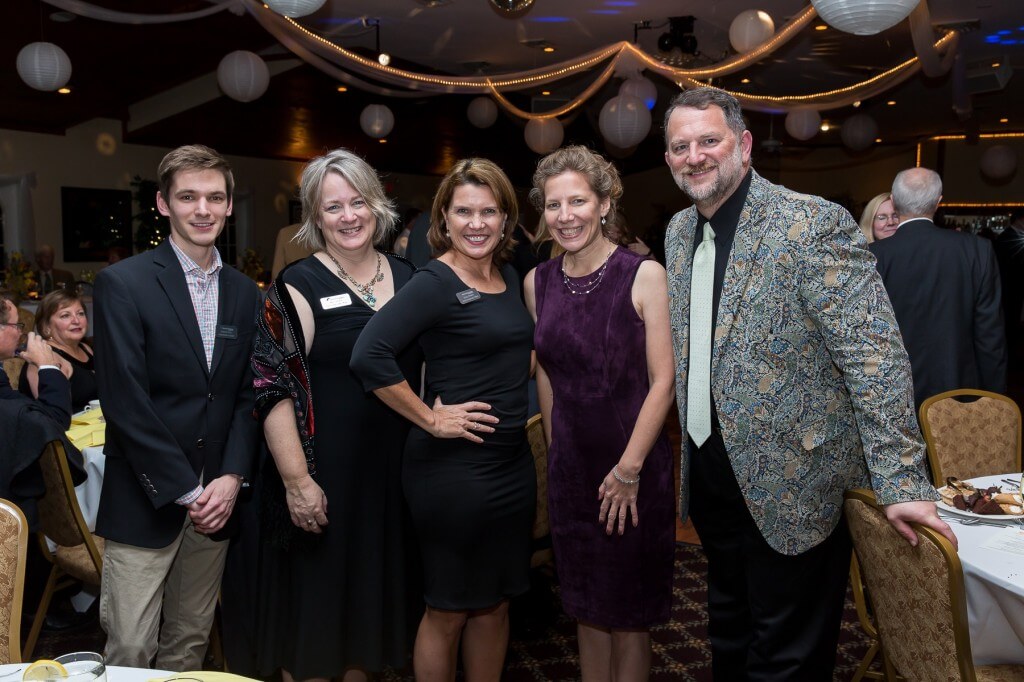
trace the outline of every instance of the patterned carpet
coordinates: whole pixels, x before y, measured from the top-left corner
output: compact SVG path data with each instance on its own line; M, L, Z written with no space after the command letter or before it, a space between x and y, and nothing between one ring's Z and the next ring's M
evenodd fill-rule
M672 621L652 631L653 653L651 681L711 681L710 652L706 636L706 562L700 546L677 544L676 569L673 599ZM557 591L541 583L528 602L513 603L513 635L503 680L510 682L567 682L579 679L574 622L561 614L557 604ZM850 680L869 645L859 627L854 608L848 595L837 655L835 682ZM97 624L73 633L43 633L34 658L50 657L70 651L87 650L102 651L104 636ZM388 671L380 680L406 682L413 680L411 675Z

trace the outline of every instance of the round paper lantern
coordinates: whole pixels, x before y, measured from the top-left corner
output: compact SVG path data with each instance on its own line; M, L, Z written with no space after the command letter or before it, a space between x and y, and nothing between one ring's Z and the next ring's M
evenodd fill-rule
M364 108L360 117L360 125L364 133L371 137L380 139L385 137L390 133L393 128L395 119L393 114L387 106L378 104L371 104Z
M284 16L293 18L305 16L313 13L318 10L325 4L326 0L264 0L267 6L274 11Z
M773 20L765 11L750 9L742 12L736 16L729 29L729 40L734 49L740 53L748 52L768 40L774 34L775 28Z
M651 127L651 115L643 101L630 95L621 94L608 100L602 108L599 118L599 128L605 140L617 147L626 148L639 144L647 135Z
M467 110L467 117L474 126L482 129L487 128L494 124L497 118L498 112L497 106L491 98L484 96L473 99L470 103Z
M852 150L861 151L871 146L877 136L878 127L873 118L865 114L857 114L846 120L841 127L840 134L843 143Z
M803 141L808 140L815 136L820 129L821 119L819 112L813 109L794 109L787 114L785 121L785 128L788 134L795 139Z
M634 97L643 101L648 110L652 110L656 103L657 99L657 88L653 82L639 74L637 74L625 80L620 87L619 94Z
M985 150L980 159L979 165L982 173L987 177L994 180L1003 180L1012 176L1017 169L1017 155L1014 149L1005 145L994 145Z
M823 21L838 30L857 35L873 35L891 27L908 17L921 0L811 0L812 5Z
M17 55L16 66L18 74L26 84L35 89L48 92L55 91L61 88L69 81L72 71L70 58L64 50L55 44L46 42L33 42L22 48Z
M537 154L546 154L558 148L561 144L564 137L564 131L561 122L556 118L547 118L545 119L531 119L526 125L524 135L528 147Z
M270 74L265 62L254 52L239 50L230 53L222 59L218 67L217 74L218 82L223 92L231 98L241 102L250 102L262 96L268 87Z

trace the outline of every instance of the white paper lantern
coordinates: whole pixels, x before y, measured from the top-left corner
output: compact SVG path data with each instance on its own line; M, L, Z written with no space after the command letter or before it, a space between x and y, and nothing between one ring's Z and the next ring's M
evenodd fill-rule
M264 0L267 6L274 11L284 16L293 18L305 16L313 13L318 10L325 4L326 0Z
M491 98L484 96L473 99L470 103L467 110L467 117L474 126L482 129L487 128L494 124L497 118L498 112L497 106Z
M599 128L605 140L618 147L625 148L639 144L647 135L651 127L651 114L641 99L627 95L621 94L608 100L602 108L599 118Z
M269 70L264 61L257 55L249 51L239 50L227 54L219 64L217 72L218 83L225 94L231 98L241 102L251 102L264 94L269 84Z
M560 121L556 118L547 118L543 119L531 119L526 125L524 133L525 140L529 148L537 154L546 154L558 148L561 144L564 137L564 130Z
M774 23L770 15L763 11L751 9L742 12L736 16L729 29L729 40L734 49L740 53L749 52L772 37L775 31Z
M55 44L46 42L33 42L22 48L17 55L16 66L18 74L26 84L37 90L52 92L64 87L71 77L72 70L70 58L64 50Z
M364 108L360 117L360 125L364 133L371 137L379 139L387 136L393 128L395 120L392 112L387 106L378 104L371 104Z
M980 159L979 164L981 172L987 177L993 180L1003 180L1009 178L1015 173L1018 161L1016 151L1007 145L994 145L985 150Z
M838 30L857 35L872 35L894 26L909 16L921 0L811 0L812 5L823 21Z
M808 140L815 136L820 129L821 119L819 112L813 109L794 109L787 114L785 121L785 128L788 134L795 139L803 141Z
M840 135L843 142L850 150L861 151L872 145L877 136L878 126L874 119L865 114L857 114L846 120L841 126Z
M652 110L656 104L657 98L657 89L654 83L647 78L638 73L626 79L620 87L619 94L635 97L643 101L648 110Z

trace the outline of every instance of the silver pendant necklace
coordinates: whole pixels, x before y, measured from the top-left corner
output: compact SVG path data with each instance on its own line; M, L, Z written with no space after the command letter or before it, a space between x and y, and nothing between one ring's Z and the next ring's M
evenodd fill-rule
M606 256L602 264L589 281L578 283L573 282L568 275L565 269L565 257L563 256L561 267L564 285L571 295L585 295L589 294L598 288L603 280L611 255L617 250L613 247Z
M337 273L340 278L352 284L361 297L369 306L373 307L377 300L373 292L374 286L383 280L382 265L382 258L379 252L376 253L377 260L376 265L376 271L373 277L365 284L360 284L350 275L347 272L335 258L325 249L324 252L337 268Z

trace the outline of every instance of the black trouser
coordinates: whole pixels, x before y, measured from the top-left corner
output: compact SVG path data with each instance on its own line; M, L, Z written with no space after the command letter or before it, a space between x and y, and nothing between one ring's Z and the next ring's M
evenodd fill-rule
M725 682L757 681L824 682L832 680L852 548L844 520L824 542L797 556L782 555L767 544L748 511L724 447L720 433L716 430L699 450L691 446L690 511L708 560L709 635L712 647L713 679Z

